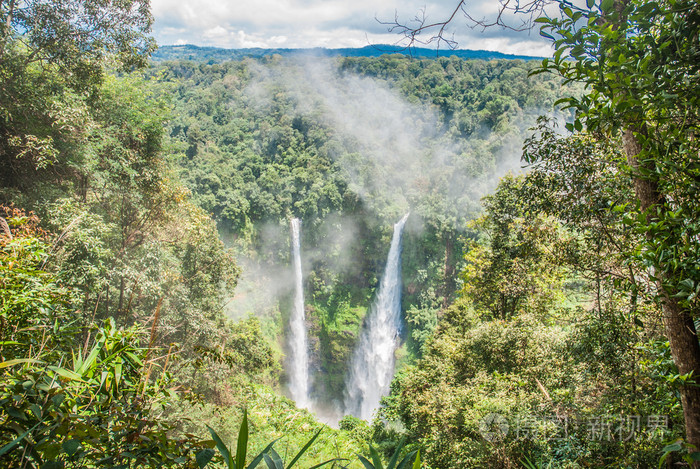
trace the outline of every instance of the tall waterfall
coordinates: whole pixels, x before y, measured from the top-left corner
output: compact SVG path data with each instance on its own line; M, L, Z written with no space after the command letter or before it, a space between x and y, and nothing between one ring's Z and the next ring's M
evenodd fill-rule
M289 345L290 354L288 359L289 373L289 388L292 398L300 408L308 408L310 404L309 397L308 358L308 345L305 319L303 282L300 247L300 235L301 221L294 217L290 222L292 245L292 252L295 282L295 288L293 308L290 318Z
M401 299L401 238L404 226L409 214L406 214L394 227L393 235L385 269L376 298L369 311L362 329L358 345L354 352L348 379L345 400L345 412L368 421L372 416L372 412L379 407L381 397L388 394L391 381L394 375L395 355L400 327Z

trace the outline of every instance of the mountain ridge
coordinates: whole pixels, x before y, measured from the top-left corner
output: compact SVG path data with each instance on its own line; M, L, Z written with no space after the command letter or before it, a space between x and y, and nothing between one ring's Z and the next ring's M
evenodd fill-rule
M397 54L421 58L451 57L455 56L465 59L477 59L490 60L495 59L518 60L540 60L544 57L509 54L493 51L464 49L446 50L439 50L424 48L408 48L392 45L370 45L359 48L254 48L232 49L187 44L183 45L167 45L161 46L151 55L154 61L179 60L204 61L214 63L245 58L261 58L274 55L293 57L377 57L389 54Z

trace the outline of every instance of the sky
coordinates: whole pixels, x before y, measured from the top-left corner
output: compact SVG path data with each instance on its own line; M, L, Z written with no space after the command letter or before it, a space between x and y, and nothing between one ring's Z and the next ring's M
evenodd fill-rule
M415 0L161 0L150 0L155 20L153 34L160 45L192 44L225 48L300 48L323 47L327 48L360 47L375 44L395 44L403 38L399 33L388 31L389 26L380 22L392 22L396 17L402 22L409 22L424 10L428 21L442 21L448 18L458 3L454 0L435 0L431 2ZM501 28L470 29L463 16L457 16L448 36L456 40L460 49L488 50L520 55L550 56L552 46L535 31L517 32ZM493 0L472 0L467 6L474 18L493 18L500 2ZM513 18L514 25L521 20Z

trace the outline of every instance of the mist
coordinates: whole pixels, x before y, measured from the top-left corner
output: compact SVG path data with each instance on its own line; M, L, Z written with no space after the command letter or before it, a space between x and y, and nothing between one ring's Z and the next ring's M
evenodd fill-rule
M295 59L262 66L256 64L252 69L253 84L247 91L261 110L269 105L272 94L282 90L294 101L297 114L331 128L341 142L344 150L338 154L331 153L353 190L372 208L387 215L387 222L410 210L414 210L427 203L450 207L451 215L465 219L472 218L479 209L479 200L496 186L500 177L507 173L521 171L520 159L523 133L534 124L538 111L523 112L519 122L514 123L519 132L506 135L495 135L483 128L478 130L467 140L449 134L434 107L409 101L385 81L338 71L335 62L329 60ZM475 154L474 148L497 145L487 158Z
M480 214L480 199L494 190L503 174L522 172L520 159L523 140L543 109L524 109L508 123L512 129L505 133L495 133L484 127L477 129L467 138L450 131L435 106L408 99L388 81L339 70L337 61L329 59L297 58L272 60L265 63L249 61L250 84L242 90L247 102L258 114L276 113L275 100L283 100L296 114L290 118L301 117L331 132L337 147L327 150L347 182L349 190L361 198L366 207L384 221L387 245L390 235L390 228L401 215L409 211L413 214L406 228L410 233L419 234L425 229L424 218L437 212L442 223L447 223L458 232L466 229L467 222ZM292 289L289 265L289 237L287 220L258 227L260 238L253 258L250 251L239 257L243 275L237 292L227 309L231 317L268 314ZM302 268L306 276L320 262L333 273L345 273L355 261L352 250L358 236L356 220L344 213L328 213L314 227L318 239L309 239L306 230L302 230Z

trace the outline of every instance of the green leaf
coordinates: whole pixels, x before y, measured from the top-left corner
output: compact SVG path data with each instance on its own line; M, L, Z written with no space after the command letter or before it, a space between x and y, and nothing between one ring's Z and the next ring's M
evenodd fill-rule
M268 454L264 454L263 456L268 469L276 469L276 466L274 461Z
M89 368L95 363L97 356L101 350L104 343L103 341L98 341L93 347L88 356L81 363L76 371L79 374L84 374L87 370Z
M375 448L371 445L369 445L370 455L376 469L384 469L382 464L380 455L379 454Z
M267 445L267 447L262 450L253 460L247 467L247 469L253 469L258 466L261 461L268 451L274 451L272 448L274 443L280 439L278 438L273 441Z
M595 4L595 0L586 0L586 2L587 8L591 9L594 5Z
M612 8L614 4L614 0L602 0L601 5L601 10L604 14L605 13L609 12Z
M682 448L682 446L680 442L676 442L665 447L664 447L662 451L667 453L680 451Z
M558 106L562 104L568 105L566 106L568 107L573 106L572 99L573 98L567 97L558 99L554 102L554 106Z
M413 465L412 469L420 469L421 467L421 460L420 455L420 451L419 449L416 453L416 458L413 464Z
M348 459L344 458L334 458L313 466L308 469L316 469L333 462L338 461L348 461Z
M539 34L543 37L548 39L552 40L556 39L551 34L544 32L546 31L540 30Z
M40 469L61 469L65 467L65 465L63 461L59 461L53 460L55 461L48 461L42 465L41 465Z
M279 455L275 450L271 448L269 453L264 454L264 458L267 465L268 469L284 469L284 465Z
M123 370L123 366L121 362L117 363L114 369L114 376L115 382L114 384L116 389L118 389L122 374Z
M247 410L244 410L243 420L240 427L239 431L236 454L235 459L235 469L243 469L245 465L249 432L247 413Z
M403 458L399 464L396 469L402 469L406 468L409 464L413 463L412 467L416 467L415 465L415 461L416 454L419 452L416 450L409 453ZM420 462L419 462L417 467L420 467Z
M63 442L62 447L65 452L70 456L73 456L78 450L80 446L80 440L74 438Z
M363 456L358 454L359 455L357 455L360 461L365 467L365 469L376 469L374 465L368 460Z
M133 363L141 367L143 366L143 365L140 359L135 355L131 352L125 352L125 355L131 359Z
M4 362L0 362L0 369L22 363L44 363L39 360L35 359L12 359Z
M287 469L289 469L294 466L294 465L303 455L317 438L320 434L323 429L324 428L320 428L316 433L304 446L293 459L287 467Z
M387 469L395 469L395 467L399 457L401 449L402 449L405 443L405 437L402 437L387 466Z
M206 448L196 453L195 458L198 465L200 469L203 469L211 460L215 454L214 450L210 448Z
M228 447L224 443L216 432L212 428L207 425L207 428L212 436L217 448L223 457L225 462L230 468L235 467L231 464L233 463Z
M54 407L59 407L65 399L65 395L63 394L57 394L51 398Z
M83 377L72 371L61 367L51 366L47 368L65 378L76 381L82 382L88 384L83 379Z
M40 425L43 421L38 422L38 423L11 442L0 448L0 456L1 456L13 449L16 445L20 443L23 439Z

